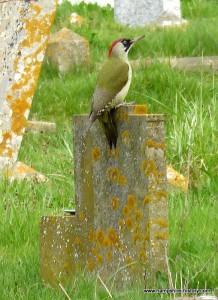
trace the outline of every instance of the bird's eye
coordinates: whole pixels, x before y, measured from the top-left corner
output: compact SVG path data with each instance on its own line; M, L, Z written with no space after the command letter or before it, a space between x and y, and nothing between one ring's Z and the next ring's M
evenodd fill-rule
M124 43L122 44L127 45L127 41L126 40L122 42Z

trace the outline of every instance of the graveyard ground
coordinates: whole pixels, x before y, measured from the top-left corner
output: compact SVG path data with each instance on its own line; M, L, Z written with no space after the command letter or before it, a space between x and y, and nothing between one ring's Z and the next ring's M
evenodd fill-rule
M43 66L31 110L30 119L57 122L57 131L53 133L35 134L29 132L25 135L19 155L19 159L48 177L48 183L25 182L14 182L9 185L6 179L0 181L1 200L0 205L0 299L44 299L65 299L62 289L56 290L41 282L39 271L39 220L42 215L62 214L63 208L74 208L72 114L89 113L90 100L97 75L97 64L105 59L108 47L112 40L122 36L132 37L145 34L146 38L137 45L130 53L130 59L146 57L193 56L207 56L218 55L218 28L217 24L218 6L217 0L181 0L183 16L189 21L189 27L181 29L153 29L149 28L129 29L113 23L113 10L108 7L100 8L94 5L78 5L73 7L65 1L58 9L53 29L55 31L68 24L67 19L70 13L75 11L85 18L82 27L76 27L75 31L90 40L91 56L91 63L88 69L75 70L60 78L57 71L45 65ZM164 113L166 118L167 142L167 163L186 176L189 180L189 189L186 196L181 192L169 190L169 204L170 245L168 277L159 279L157 287L174 287L205 288L213 289L218 286L218 234L217 230L218 218L218 162L218 75L212 71L187 72L174 70L167 64L155 63L148 67L134 70L133 80L127 100L148 105L150 113ZM83 274L78 278L72 280L65 288L71 299L109 299L106 291L98 280ZM114 299L144 299L142 290L127 290L119 294L111 290ZM149 298L145 295L147 299L165 299L170 296L153 295Z

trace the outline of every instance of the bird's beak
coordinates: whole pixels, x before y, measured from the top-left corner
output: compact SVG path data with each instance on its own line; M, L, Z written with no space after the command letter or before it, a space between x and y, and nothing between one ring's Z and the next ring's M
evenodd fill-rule
M137 42L145 37L145 35L138 37L132 39L131 42L132 44L136 42Z

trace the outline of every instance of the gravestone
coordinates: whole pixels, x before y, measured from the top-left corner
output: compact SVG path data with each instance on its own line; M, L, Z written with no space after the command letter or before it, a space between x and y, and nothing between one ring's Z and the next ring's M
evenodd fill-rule
M22 0L20 1L8 1L0 4L0 35L1 39L0 48L0 175L12 178L19 171L17 167L17 159L19 150L27 122L32 100L44 54L48 38L53 21L57 5L57 0L26 1ZM27 166L27 175L29 170Z
M113 281L117 287L121 287L133 285L142 286L154 286L157 276L166 271L166 257L168 250L168 219L167 186L165 155L165 132L163 115L153 115L147 114L146 106L140 105L119 107L116 111L115 116L118 132L118 140L116 150L110 150L101 124L97 121L92 125L89 133L85 135L89 122L89 117L79 115L74 117L74 141L76 214L75 235L75 269L85 268L91 273L98 274L110 287Z
M161 26L178 25L182 25L183 23L187 23L186 21L181 19L180 0L139 0L135 1L129 0L114 0L114 7L115 21L124 25L132 27L142 26L147 25L153 23Z
M91 274L99 275L110 289L114 286L120 289L128 288L133 285L139 288L154 287L157 277L164 274L167 270L168 240L168 218L167 185L165 157L165 132L163 115L148 115L146 105L121 106L114 112L118 131L118 140L116 150L110 150L101 124L97 120L87 132L90 123L88 115L74 115L74 152L75 174L75 195L76 207L75 216L58 216L42 217L40 224L40 240L41 274L43 279L54 286L65 281L67 276L70 281L82 271Z

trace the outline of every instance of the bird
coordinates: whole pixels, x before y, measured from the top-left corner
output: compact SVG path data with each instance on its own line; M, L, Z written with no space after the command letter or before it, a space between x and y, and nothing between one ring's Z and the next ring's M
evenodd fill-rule
M113 118L113 113L116 107L122 105L128 93L132 78L132 69L129 61L128 56L129 51L133 45L145 36L141 36L130 39L128 38L121 38L114 41L109 48L108 57L107 61L103 65L99 73L97 80L96 86L92 97L90 113L89 116L91 124L98 119L103 125L110 149L116 148L117 140L118 136L117 134L116 125Z

